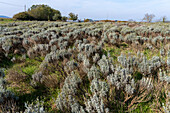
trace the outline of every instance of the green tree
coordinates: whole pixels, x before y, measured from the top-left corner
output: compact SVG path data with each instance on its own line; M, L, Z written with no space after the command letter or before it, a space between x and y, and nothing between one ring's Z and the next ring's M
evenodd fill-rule
M20 20L33 20L34 18L26 12L21 12L16 14L12 17L15 19Z
M163 15L162 20L164 23L167 19L167 17L165 16L164 17Z
M78 18L78 14L70 13L69 14L69 19L72 20L77 20Z
M61 15L60 11L53 9L47 5L43 5L45 4L41 5L34 5L30 8L28 9L28 13L32 16L37 20L54 20L58 19L61 20Z
M63 17L59 14L55 14L53 17L53 20L57 21L55 20L61 20L62 18Z
M63 19L61 20L65 22L68 18L69 17L63 16L62 18Z

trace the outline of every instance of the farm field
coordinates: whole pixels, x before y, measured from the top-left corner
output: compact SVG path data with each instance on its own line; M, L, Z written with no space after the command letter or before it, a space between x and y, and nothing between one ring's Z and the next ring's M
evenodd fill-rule
M99 22L93 23L91 22L83 23L59 22L30 21L26 22L4 22L0 24L0 101L0 108L1 112L20 112L31 113L35 112L46 113L121 113L125 112L140 113L170 112L170 24L166 23L137 23L132 22L126 23L121 22L119 23Z

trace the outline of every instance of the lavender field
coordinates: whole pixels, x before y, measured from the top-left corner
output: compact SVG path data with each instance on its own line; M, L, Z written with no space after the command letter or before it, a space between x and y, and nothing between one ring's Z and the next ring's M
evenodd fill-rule
M91 22L83 23L61 22L48 22L38 21L26 22L13 22L0 24L0 107L0 111L6 113L6 112L43 113L121 113L125 112L140 113L152 113L161 112L170 113L170 24L166 23L146 23L130 22L126 23L120 22L115 23L107 22Z

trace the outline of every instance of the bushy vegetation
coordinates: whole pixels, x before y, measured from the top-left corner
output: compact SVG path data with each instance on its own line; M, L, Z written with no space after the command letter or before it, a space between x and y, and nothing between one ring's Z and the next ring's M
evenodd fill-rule
M69 14L69 19L72 20L77 20L78 18L78 14L70 13Z
M46 21L66 21L68 19L72 20L76 20L78 19L78 15L73 13L69 13L69 17L63 16L62 16L60 11L58 10L56 10L47 5L41 4L43 5L32 5L28 10L28 11L18 13L13 16L13 19L20 20L31 20Z
M13 17L14 19L23 20L34 20L34 17L29 14L30 13L25 12L21 12L19 13L14 15Z
M56 10L47 5L41 4L43 5L33 5L28 9L29 10L25 12L21 12L14 15L13 18L19 20L34 20L45 21L52 20L50 21L62 20L62 18L61 14L59 10Z
M147 112L165 112L169 113L170 107L170 39L169 24L160 23L154 24L128 23L117 23L115 24L107 22L89 23L77 23L55 22L46 22L38 21L36 22L19 22L0 25L0 58L1 68L0 72L1 78L0 85L1 97L3 101L0 101L0 108L2 112L14 112L18 111L27 113L38 112L44 113L55 112L68 113L66 112L79 113L98 113ZM8 105L3 103L9 102L11 103ZM8 65L10 61L12 65Z
M37 20L61 20L61 14L59 10L56 10L52 8L47 5L33 5L32 7L28 9L28 13L32 16Z
M0 24L10 23L14 21L16 21L12 18L0 18Z

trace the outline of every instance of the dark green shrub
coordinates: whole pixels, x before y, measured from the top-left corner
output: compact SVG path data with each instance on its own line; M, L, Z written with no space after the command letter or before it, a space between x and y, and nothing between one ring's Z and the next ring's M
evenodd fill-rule
M63 19L61 20L65 22L68 18L69 17L63 16L62 18Z
M135 72L134 75L135 80L141 80L143 76L140 72Z
M29 7L28 13L32 16L37 20L41 20L39 21L44 20L57 20L55 19L60 20L61 20L61 15L60 11L53 9L47 5L43 5L45 4L41 5L33 5L30 9Z
M21 12L16 14L12 17L15 19L20 20L33 20L34 18L26 12Z

